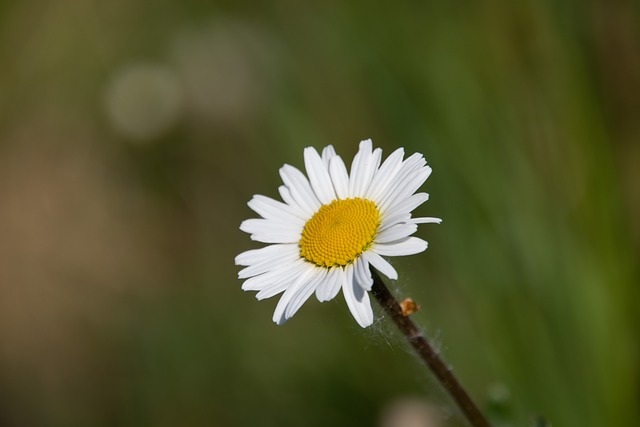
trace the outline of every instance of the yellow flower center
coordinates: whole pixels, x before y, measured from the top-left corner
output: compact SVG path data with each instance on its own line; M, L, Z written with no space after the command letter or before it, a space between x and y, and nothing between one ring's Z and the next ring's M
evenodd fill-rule
M371 201L359 198L352 198L343 200L335 200L330 204L322 206L304 226L300 243L300 252L301 256L319 266L330 267L337 265L346 265L352 262L367 249L373 241L379 225L379 213L375 204Z

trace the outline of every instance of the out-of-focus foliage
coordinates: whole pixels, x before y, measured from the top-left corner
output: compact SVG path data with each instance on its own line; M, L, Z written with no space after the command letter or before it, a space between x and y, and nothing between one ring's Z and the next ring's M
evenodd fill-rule
M285 162L302 167L302 147L332 144L346 158L352 158L359 140L370 137L388 153L399 146L424 153L435 171L425 186L432 199L417 213L444 218L443 225L423 225L418 234L431 242L425 254L393 261L401 277L392 287L399 296L412 296L424 309L414 316L433 337L462 380L498 426L526 426L540 414L557 426L625 426L640 420L638 336L640 213L640 11L633 0L537 1L311 2L269 2L6 0L0 8L0 426L284 426L397 425L410 414L445 413L444 425L463 425L456 408L404 346L380 311L375 326L363 332L351 318L341 297L325 305L310 301L285 327L270 322L275 300L259 302L241 290L233 257L254 246L237 225L252 214L245 203L255 193L277 197L278 169Z

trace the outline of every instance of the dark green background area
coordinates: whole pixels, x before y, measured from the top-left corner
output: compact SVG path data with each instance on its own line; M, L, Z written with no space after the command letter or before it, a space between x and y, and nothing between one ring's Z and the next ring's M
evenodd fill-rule
M303 167L302 148L332 144L349 164L361 139L371 138L387 155L398 147L423 153L434 171L422 190L432 194L416 215L443 217L443 225L423 224L417 234L430 242L426 253L392 260L401 278L389 285L398 297L413 297L423 309L414 316L497 426L527 426L539 414L558 426L626 426L638 421L640 389L638 334L640 211L640 9L634 1L522 1L298 2L25 0L0 3L0 426L378 426L392 404L415 398L448 414L442 425L465 425L451 401L408 350L378 307L374 326L362 331L350 315L341 295L324 305L311 298L285 327L270 322L276 299L259 302L240 288L234 256L257 246L237 226L253 214L245 204L255 193L276 197L282 163Z

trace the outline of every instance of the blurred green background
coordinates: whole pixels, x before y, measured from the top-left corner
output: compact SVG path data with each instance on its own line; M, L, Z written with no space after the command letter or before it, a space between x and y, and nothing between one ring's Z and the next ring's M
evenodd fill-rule
M233 256L256 246L237 226L253 214L245 205L254 193L277 197L278 169L285 162L302 168L302 147L332 144L349 163L361 139L371 138L388 153L400 146L423 153L435 171L424 187L432 196L417 214L443 217L443 225L422 225L418 235L430 241L427 253L393 260L401 278L390 286L399 297L412 296L423 308L416 316L477 401L489 412L496 426L526 426L539 414L558 426L629 426L640 420L638 333L640 214L640 15L638 3L624 0L524 1L297 2L157 1L3 0L0 5L0 426L412 426L399 420L438 411L444 418L428 425L465 425L455 407L407 348L376 306L377 323L362 331L351 317L342 296L322 305L311 299L289 323L279 328L270 321L277 299L260 302L241 291Z

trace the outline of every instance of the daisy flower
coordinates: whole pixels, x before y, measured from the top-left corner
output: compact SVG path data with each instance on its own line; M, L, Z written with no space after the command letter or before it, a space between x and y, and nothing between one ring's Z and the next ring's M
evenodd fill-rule
M430 175L431 169L421 154L416 153L404 160L404 149L398 148L381 165L382 151L379 147L373 150L371 139L360 142L359 150L348 171L344 162L331 146L324 147L321 156L312 146L304 149L304 160L307 177L295 167L285 164L279 171L284 184L278 188L283 202L257 194L247 204L262 218L244 220L239 229L250 234L252 239L269 245L262 248L243 252L235 258L236 265L245 266L238 274L239 279L246 279L241 288L246 291L258 291L256 297L260 300L282 293L273 316L273 321L280 325L290 319L314 292L320 302L331 300L342 290L349 309L357 322L363 328L373 324L373 314L368 293L373 283L370 265L390 279L397 279L398 273L384 257L412 255L427 249L427 242L412 235L420 223L441 223L439 218L412 218L411 212L428 199L428 193L415 193Z

